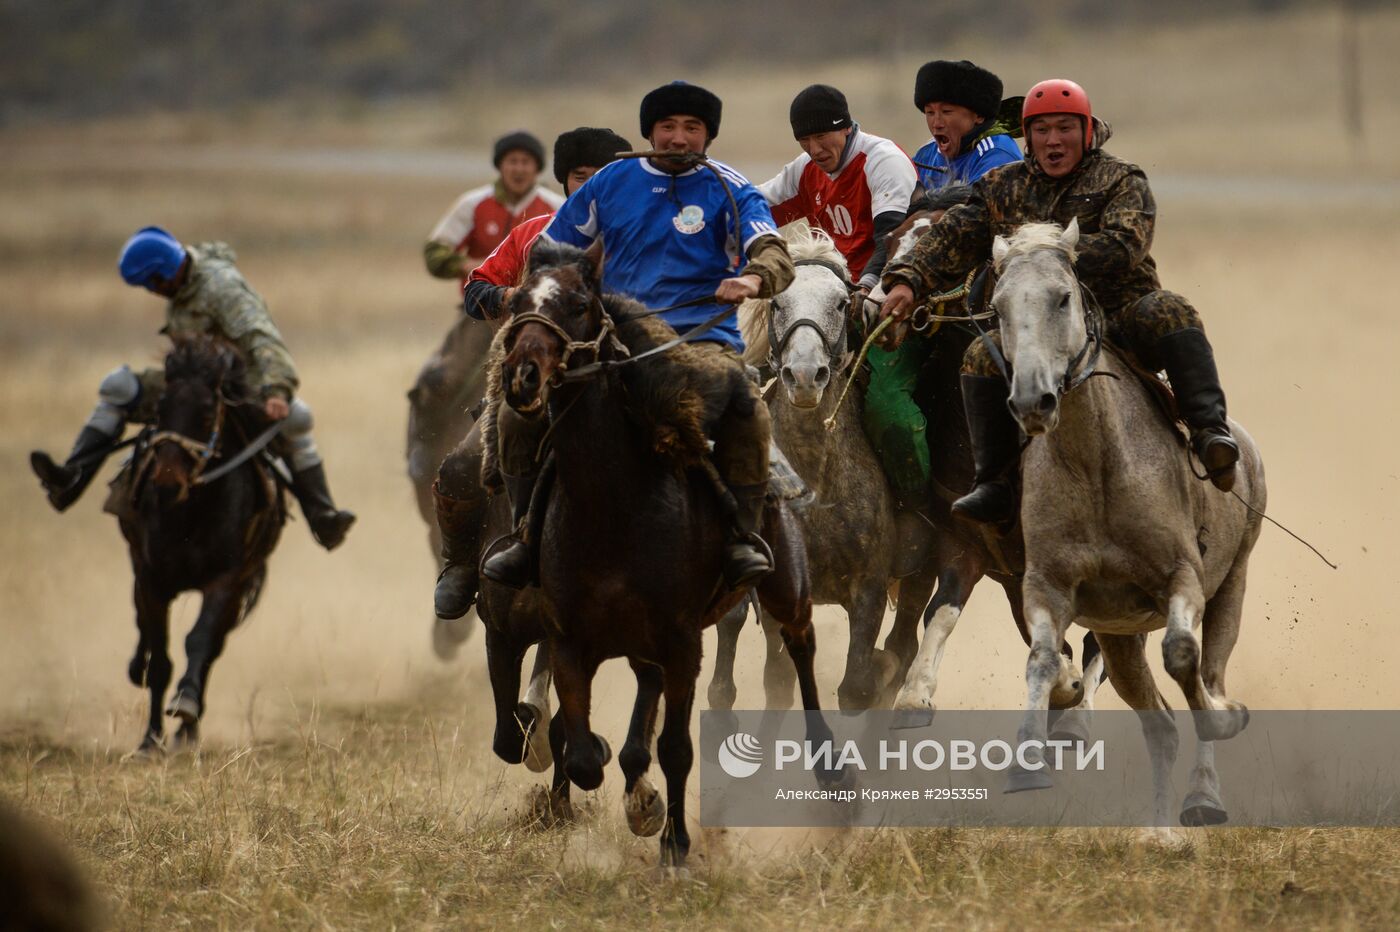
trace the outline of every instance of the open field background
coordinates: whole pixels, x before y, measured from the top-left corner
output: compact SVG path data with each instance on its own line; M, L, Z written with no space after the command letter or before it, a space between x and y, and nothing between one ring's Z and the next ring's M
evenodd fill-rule
M454 98L393 106L271 105L230 113L112 119L0 132L0 683L0 794L54 821L90 871L116 926L405 927L663 920L681 924L1129 925L1383 925L1400 905L1396 832L1226 830L1201 834L1183 851L1140 849L1127 832L697 832L693 884L660 886L651 873L656 844L623 831L615 769L574 829L549 833L523 827L532 774L500 765L489 752L490 701L479 637L445 666L428 649L432 567L403 468L404 391L455 314L453 288L422 273L420 240L458 192L488 177L485 149L495 132L525 123L546 136L578 124L613 125L635 139L635 100L669 72L603 88ZM1028 45L935 48L825 68L700 75L728 104L716 155L759 179L791 155L785 115L790 94L813 79L844 86L865 126L913 148L925 139L905 89L923 58L953 52L997 67L1011 92L1052 71L1078 77L1118 132L1111 150L1142 163L1156 183L1160 212L1156 254L1166 286L1192 297L1212 333L1234 416L1250 428L1266 456L1272 513L1341 564L1334 572L1275 529L1266 530L1253 559L1245 628L1231 668L1231 693L1256 708L1400 708L1400 657L1390 596L1400 575L1400 471L1389 427L1400 413L1392 275L1400 244L1400 62L1400 13L1365 17L1366 139L1353 147L1336 115L1335 20L1322 12L1134 34L1053 35ZM188 240L228 239L297 357L336 495L361 516L350 542L330 557L314 546L299 519L285 531L262 606L231 641L212 678L203 752L150 765L119 762L139 738L146 699L124 679L135 637L126 549L95 491L63 517L48 509L26 464L30 448L65 452L108 368L158 360L160 303L121 284L113 267L123 237L155 221ZM951 644L938 694L943 707L1019 707L1025 654L999 593L988 587L975 596ZM616 661L600 672L595 728L621 740L633 678ZM819 612L819 678L832 707L847 640L840 611ZM761 638L747 631L740 657L740 706L761 702ZM197 606L187 597L172 616L177 646Z

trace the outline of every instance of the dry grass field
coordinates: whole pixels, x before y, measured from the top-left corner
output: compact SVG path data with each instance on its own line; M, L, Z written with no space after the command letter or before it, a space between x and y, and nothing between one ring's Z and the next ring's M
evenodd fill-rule
M455 313L452 287L422 273L420 240L457 193L484 173L450 176L454 148L477 151L497 128L612 123L632 136L637 87L370 109L287 104L239 114L121 120L0 133L0 684L0 795L52 822L91 876L114 928L425 928L497 925L880 926L1388 927L1400 906L1400 832L1237 829L1197 832L1181 850L1143 847L1129 831L697 831L690 883L662 883L655 874L656 845L624 831L616 769L571 829L540 831L525 815L535 776L500 764L489 752L490 699L479 637L447 666L428 649L433 570L403 468L404 391ZM1080 76L1120 134L1112 147L1160 177L1157 258L1166 284L1198 304L1216 345L1233 415L1251 429L1267 462L1271 512L1341 564L1334 572L1277 530L1267 528L1253 559L1245 626L1231 669L1231 692L1255 708L1400 708L1400 640L1390 599L1400 575L1400 448L1386 429L1400 418L1399 342L1390 279L1400 247L1400 109L1388 91L1400 81L1400 14L1374 14L1366 24L1367 140L1353 151L1333 111L1335 22L1319 14L1193 33L1052 37L1035 48L932 50L998 62L1013 89L1051 70ZM135 637L126 549L94 492L63 517L48 509L26 464L32 447L64 453L108 368L159 359L160 302L121 284L113 265L124 236L156 221L188 240L226 238L270 306L299 363L334 490L361 520L341 551L321 553L299 520L286 528L263 601L213 670L202 751L151 763L123 761L140 736L147 698L124 679ZM788 156L787 96L810 79L845 84L869 127L911 147L923 141L904 89L921 54L903 53L893 63L846 63L826 74L714 75L729 108L716 154L758 177ZM998 593L977 594L951 643L938 696L947 708L1019 707L1025 654ZM621 739L633 677L616 663L600 672L595 728ZM824 702L834 707L846 636L840 611L820 611L818 668ZM761 639L746 632L739 664L741 707L761 701ZM1325 95L1305 104L1267 91L1290 78ZM174 658L197 607L187 596L172 615Z

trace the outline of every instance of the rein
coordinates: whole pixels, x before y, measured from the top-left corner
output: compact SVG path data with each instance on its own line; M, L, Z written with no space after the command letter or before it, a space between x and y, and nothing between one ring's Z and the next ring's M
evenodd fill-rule
M221 394L217 394L218 401L212 430L208 440L202 443L177 431L169 430L156 431L147 439L147 450L153 453L162 443L173 443L180 447L196 461L190 477L191 486L203 484L201 480L210 460L217 455L217 446L225 417L226 404Z

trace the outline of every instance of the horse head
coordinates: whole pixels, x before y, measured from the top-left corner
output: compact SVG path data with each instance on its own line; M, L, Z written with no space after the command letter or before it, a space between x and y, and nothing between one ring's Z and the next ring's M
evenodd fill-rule
M165 362L166 385L159 402L156 429L150 440L153 468L149 479L158 488L178 490L178 500L184 500L195 481L215 454L224 422L224 414L227 404L241 404L248 400L244 361L235 348L221 340L205 336L177 339Z
M819 406L831 378L849 365L851 357L846 345L846 330L850 299L849 277L844 260L829 237L819 231L812 231L804 237L800 234L789 237L789 246L794 259L795 279L783 293L769 302L768 315L769 363L780 379L789 401L794 407L811 409Z
M1009 408L1028 436L1050 432L1058 425L1061 396L1083 381L1092 371L1097 352L1101 324L1096 311L1088 307L1074 269L1075 248L1079 237L1077 218L1064 229L1055 224L1025 224L1010 238L997 236L992 248L997 280L991 303L999 316L1003 350L1013 372Z
M545 409L552 389L560 385L576 353L587 352L594 362L605 353L606 337L612 333L612 323L604 311L601 299L601 269L598 253L540 239L533 246L525 280L514 290L507 308L509 315L501 373L506 402L525 418L539 417Z

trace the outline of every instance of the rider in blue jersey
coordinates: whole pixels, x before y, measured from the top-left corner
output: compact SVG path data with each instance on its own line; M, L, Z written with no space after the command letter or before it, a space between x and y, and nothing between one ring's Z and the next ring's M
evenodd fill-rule
M689 159L660 157L624 159L604 167L569 197L541 238L582 248L602 242L604 290L629 296L656 310L696 301L697 305L666 311L659 316L683 335L746 298L769 298L785 289L793 277L793 265L764 198L744 177L730 167L712 161L719 175ZM773 569L766 548L758 538L768 477L769 418L756 386L750 386L753 404L733 404L711 429L714 464L736 499L735 532L726 545L723 560L724 580L732 589L748 586ZM656 152L704 153L718 132L721 100L704 88L678 81L651 91L641 102L641 131ZM498 428L501 470L518 525L524 525L538 469L530 431L508 405L501 405ZM737 312L733 310L692 342L701 352L697 366L724 373L743 366ZM523 540L518 539L482 563L483 576L521 588L530 580L530 550Z
M932 138L913 156L920 184L927 192L953 184L970 184L997 166L1022 161L1022 154L1013 137L1016 128L1003 126L998 119L1002 103L1002 82L996 75L966 60L960 61L932 61L921 67L916 77L914 100L916 107L923 113Z

